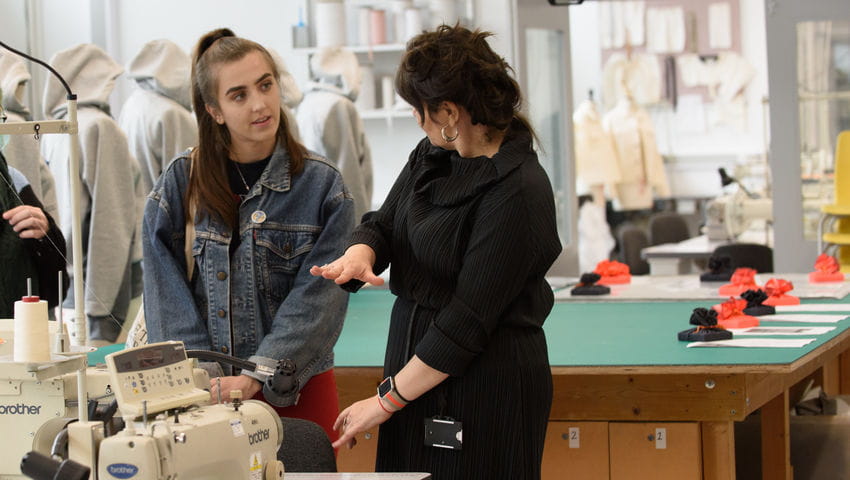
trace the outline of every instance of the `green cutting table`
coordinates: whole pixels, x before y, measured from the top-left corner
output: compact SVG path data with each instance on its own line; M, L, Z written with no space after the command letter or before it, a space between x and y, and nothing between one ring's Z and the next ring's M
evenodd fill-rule
M832 332L818 336L816 341L802 348L688 348L676 339L676 333L689 327L688 320L693 307L710 307L711 302L583 303L556 303L545 324L554 386L553 402L550 417L551 421L648 422L695 422L699 427L701 472L704 479L735 479L734 423L760 409L762 417L762 470L764 479L791 479L789 432L789 399L793 398L795 386L812 377L829 393L850 393L850 357L842 354L850 348L850 320L841 320ZM382 374L382 366L393 296L387 290L367 289L351 296L346 323L336 347L336 371L342 407L373 394ZM843 301L818 300L817 303L839 303ZM341 454L341 465L348 460Z

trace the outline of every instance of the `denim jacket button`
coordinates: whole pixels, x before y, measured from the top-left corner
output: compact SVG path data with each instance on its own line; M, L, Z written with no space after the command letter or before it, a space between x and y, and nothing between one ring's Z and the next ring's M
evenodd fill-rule
M265 222L267 216L265 212L261 210L256 210L258 211L254 211L251 215L251 219L254 223L258 223L259 224Z
M228 354L228 350L227 346L222 346L221 348L221 352L226 354L227 352Z
M225 280L227 277L227 273L222 271L219 271L217 274L217 278L220 280Z
M217 315L221 318L225 317L226 313L225 310L221 309L220 308L217 312Z

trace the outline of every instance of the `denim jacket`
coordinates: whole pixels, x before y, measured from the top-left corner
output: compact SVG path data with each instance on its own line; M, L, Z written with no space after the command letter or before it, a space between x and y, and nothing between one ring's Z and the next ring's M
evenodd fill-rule
M310 266L329 263L343 253L344 242L353 227L353 201L337 169L313 153L306 155L303 172L291 176L287 151L278 145L268 165L239 208L239 246L230 254L231 229L212 215L197 215L195 219L195 237L192 247L196 267L191 281L186 280L184 195L188 181L188 151L176 158L162 174L149 196L145 207L143 226L145 314L150 342L181 339L188 349L210 350L248 359L258 364L258 373L245 373L263 382L282 358L295 361L298 384L302 388L311 377L333 368L333 347L341 331L349 295L333 283L309 273ZM279 398L269 398L272 392L265 391L267 399L278 405L292 405L297 399L296 393Z

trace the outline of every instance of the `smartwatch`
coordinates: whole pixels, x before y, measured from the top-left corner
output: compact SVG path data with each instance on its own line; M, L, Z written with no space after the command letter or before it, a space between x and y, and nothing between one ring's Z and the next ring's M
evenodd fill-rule
M388 376L378 385L377 390L378 395L382 400L387 402L393 406L396 411L401 409L409 403L408 401L399 394L396 388L393 376Z

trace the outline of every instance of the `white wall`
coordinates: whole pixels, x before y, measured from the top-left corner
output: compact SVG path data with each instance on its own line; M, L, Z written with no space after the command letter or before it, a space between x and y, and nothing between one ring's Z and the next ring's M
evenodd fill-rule
M602 71L601 43L598 28L599 22L597 5L592 1L579 7L570 7L570 35L572 67L572 88L573 100L576 105L588 98L588 90L593 90L594 98L598 103L601 99Z

